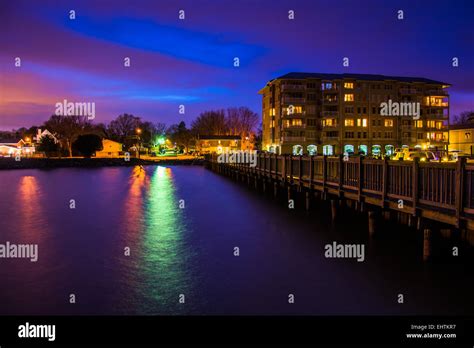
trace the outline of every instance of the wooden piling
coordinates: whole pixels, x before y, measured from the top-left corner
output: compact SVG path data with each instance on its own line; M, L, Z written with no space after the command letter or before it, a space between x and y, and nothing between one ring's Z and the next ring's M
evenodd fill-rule
M369 211L368 214L368 224L369 236L371 237L374 235L376 227L376 212L374 211Z
M448 228L442 228L444 229L440 229L440 235L444 238L450 239L452 236L452 230Z
M423 250L423 260L426 261L429 259L431 251L431 240L430 242L431 236L431 230L429 229L424 229L424 233Z
M417 218L416 216L416 226L417 230L421 230L422 226L422 219L419 215Z
M305 193L306 197L306 210L309 211L310 209L310 192L308 191Z
M338 201L336 200L331 200L331 212L332 220L334 221L336 219L337 215Z

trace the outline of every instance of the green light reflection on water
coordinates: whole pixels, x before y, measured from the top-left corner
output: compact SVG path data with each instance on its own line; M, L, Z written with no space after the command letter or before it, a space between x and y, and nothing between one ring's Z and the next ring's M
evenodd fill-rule
M184 236L186 228L182 211L179 207L179 198L177 198L171 169L158 166L152 175L145 207L145 229L142 250L143 273L146 284L144 295L149 298L153 304L152 308L143 309L148 313L185 314L187 305L178 303L180 294L184 294L187 300L191 297L192 281L189 271L189 265L192 251L186 246Z

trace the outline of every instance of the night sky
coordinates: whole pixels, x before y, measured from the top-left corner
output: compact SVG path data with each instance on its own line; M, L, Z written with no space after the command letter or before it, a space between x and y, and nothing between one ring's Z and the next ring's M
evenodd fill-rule
M375 1L224 0L188 0L38 1L0 0L0 129L39 125L55 112L54 104L62 100L96 102L96 122L107 122L122 113L130 113L155 122L175 123L182 120L189 124L201 111L244 105L261 114L261 98L257 92L268 80L289 72L366 73L424 77L451 83L451 115L474 108L474 1ZM124 57L131 57L131 68L124 68ZM350 67L344 68L342 64L343 57L350 58ZM459 68L452 67L452 57L459 57ZM14 66L15 56L22 59L21 69ZM295 20L288 20L288 10L295 10ZM397 20L397 10L404 10L404 20ZM240 58L240 68L233 67L234 56ZM76 20L69 20L70 9L76 10ZM180 104L186 105L186 113L181 115L178 108ZM185 20L178 20L178 12L185 10Z

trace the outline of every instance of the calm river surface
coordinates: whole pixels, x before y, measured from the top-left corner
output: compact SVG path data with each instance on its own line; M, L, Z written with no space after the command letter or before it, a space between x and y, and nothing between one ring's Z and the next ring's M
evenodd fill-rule
M422 233L395 226L383 226L374 239L367 240L366 220L345 213L337 224L331 224L326 207L320 207L309 214L302 210L290 210L284 202L279 202L199 166L148 166L143 169L130 167L88 169L8 170L0 172L0 243L37 243L40 257L36 263L25 259L0 259L0 314L349 314L474 314L474 280L472 249L452 239L442 241L446 248L437 250L434 262L422 263ZM366 247L365 262L358 262L354 259L329 259L324 257L324 246L334 241L341 243L364 243ZM450 245L460 245L460 258L449 257ZM288 294L295 294L295 303L288 304ZM404 304L397 303L398 294L404 294ZM70 294L75 294L76 304L69 304ZM234 247L240 248L240 256L234 256ZM75 209L70 209L71 199L75 200ZM130 248L130 256L125 255L126 247ZM184 295L184 303L179 302L180 294Z

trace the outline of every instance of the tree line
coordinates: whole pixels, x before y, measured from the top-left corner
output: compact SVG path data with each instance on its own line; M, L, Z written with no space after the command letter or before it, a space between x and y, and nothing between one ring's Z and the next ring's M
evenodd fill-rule
M186 153L200 135L236 135L259 142L260 137L258 127L260 119L258 114L246 107L235 107L226 109L204 111L192 122L189 128L184 121L168 126L164 123L147 121L138 116L131 114L121 114L107 124L101 123L94 123L85 116L63 116L53 115L40 126L35 126L28 128L22 128L9 132L0 132L0 138L12 137L21 138L33 138L39 128L46 129L56 137L58 143L46 137L41 141L45 143L40 145L40 149L51 151L55 147L65 156L71 157L75 149L75 141L85 142L84 136L94 135L100 139L106 138L122 143L125 149L135 145L139 142L141 147L148 149L155 147L160 139L166 138L175 146Z

